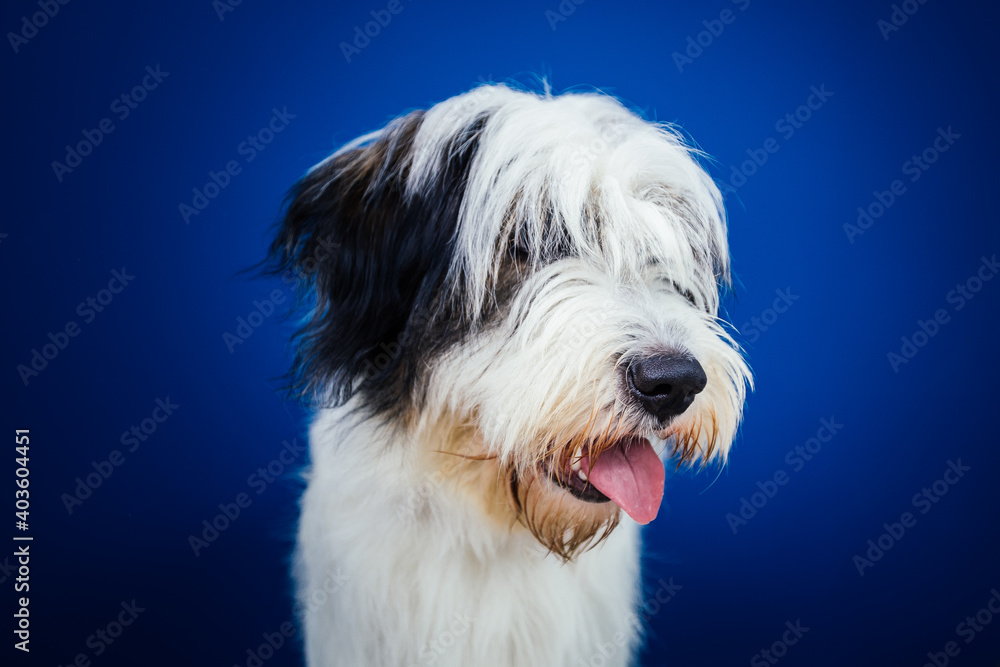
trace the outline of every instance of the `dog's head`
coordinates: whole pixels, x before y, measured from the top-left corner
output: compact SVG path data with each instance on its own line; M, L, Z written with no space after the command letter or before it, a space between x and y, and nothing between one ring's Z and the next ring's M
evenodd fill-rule
M312 169L294 188L272 254L278 268L304 274L312 311L299 334L293 384L297 391L325 403L352 403L372 417L406 431L428 467L455 459L447 477L487 515L526 527L550 550L567 559L606 536L620 520L620 508L641 524L655 518L663 492L665 458L684 464L724 463L739 423L750 374L738 348L717 317L720 289L730 281L725 222L720 193L675 128L646 122L605 94L538 95L491 84L393 121L383 129L352 142Z

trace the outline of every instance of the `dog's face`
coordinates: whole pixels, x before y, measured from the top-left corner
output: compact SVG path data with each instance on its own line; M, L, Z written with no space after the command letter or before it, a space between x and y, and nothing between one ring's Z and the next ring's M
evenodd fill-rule
M728 281L728 250L720 193L675 131L643 121L609 97L597 94L542 96L486 85L421 112L414 112L345 147L313 169L292 191L288 211L272 250L278 268L308 274L308 294L316 298L310 319L300 333L294 386L328 404L349 402L405 432L427 470L445 467L457 493L488 518L527 528L553 552L567 559L609 534L624 511L640 524L653 520L660 505L664 481L663 457L680 463L724 462L739 423L750 371L718 319L719 291Z

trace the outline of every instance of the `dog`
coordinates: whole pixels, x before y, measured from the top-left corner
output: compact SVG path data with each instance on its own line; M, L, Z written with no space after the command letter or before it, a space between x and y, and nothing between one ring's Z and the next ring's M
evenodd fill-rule
M719 300L731 283L725 214L720 191L700 164L703 157L674 126L645 120L613 97L597 91L559 94L488 83L426 109L411 112L350 143L313 167L291 190L269 253L274 270L298 276L304 321L294 338L290 389L315 408L293 570L308 666L394 666L531 667L631 664L640 644L640 527L656 518L664 491L665 461L684 468L726 463L753 380L742 351L719 316Z

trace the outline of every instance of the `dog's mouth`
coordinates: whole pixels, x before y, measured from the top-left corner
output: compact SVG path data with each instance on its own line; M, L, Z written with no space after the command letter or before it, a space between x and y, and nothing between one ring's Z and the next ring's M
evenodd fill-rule
M542 472L554 483L581 501L595 503L614 502L639 524L647 524L657 516L664 490L665 470L662 462L647 439L635 435L616 440L609 446L601 446L599 451L588 444L578 451L565 451L550 458L541 464Z

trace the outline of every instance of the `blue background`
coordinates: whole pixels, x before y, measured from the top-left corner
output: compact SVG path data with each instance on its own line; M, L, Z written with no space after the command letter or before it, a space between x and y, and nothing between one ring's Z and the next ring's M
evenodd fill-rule
M411 108L424 107L486 81L545 74L557 91L580 84L600 86L659 120L679 122L717 162L712 173L723 182L772 136L780 147L727 199L737 288L728 313L741 329L757 382L730 465L723 471L672 479L661 518L645 530L647 596L668 579L683 587L663 608L647 608L651 632L642 665L747 665L781 637L787 620L810 628L780 661L788 665L921 665L952 640L961 647L953 665L1000 665L1000 618L965 643L955 626L982 608L1000 583L995 386L1000 281L988 282L960 311L946 296L1000 249L996 215L998 12L985 3L930 1L885 39L876 22L891 18L890 2L708 2L588 2L560 7L558 2L409 3L348 63L339 45L388 3L243 3L221 16L206 0L195 3L69 3L15 53L6 39L0 51L4 85L4 214L0 227L0 278L4 287L2 426L7 434L0 509L13 515L14 428L31 429L31 658L10 650L10 615L0 628L13 664L68 664L83 652L97 665L247 664L247 653L291 616L287 563L299 489L287 473L258 494L247 478L277 458L285 440L303 442L305 414L277 392L291 326L273 314L230 353L222 337L281 284L236 274L261 259L285 189L332 148ZM81 504L68 513L63 498L166 397L180 407ZM197 557L187 539L243 491L253 503ZM71 320L81 331L26 387L16 369ZM116 128L60 183L50 166L107 116ZM177 209L232 159L242 171L187 225ZM908 510L917 523L861 576L853 560ZM146 610L98 657L86 639L133 599ZM910 360L894 369L887 357L941 308L951 317ZM899 178L907 190L862 234L850 240L844 228ZM124 267L135 279L87 324L76 308ZM110 107L156 65L170 74L123 120ZM911 501L957 460L970 468L925 515ZM902 168L948 127L961 136L913 183ZM266 126L275 107L296 117L249 163L239 144ZM788 479L735 533L726 519L780 470ZM798 471L785 458L830 418L843 427ZM775 124L807 102L812 85L833 93L790 137ZM679 69L674 59L728 7L736 18ZM0 29L15 32L38 5L18 0L0 12ZM14 609L9 549L0 551L3 609ZM298 664L302 655L289 641L265 665ZM779 289L798 297L784 314L769 313Z

